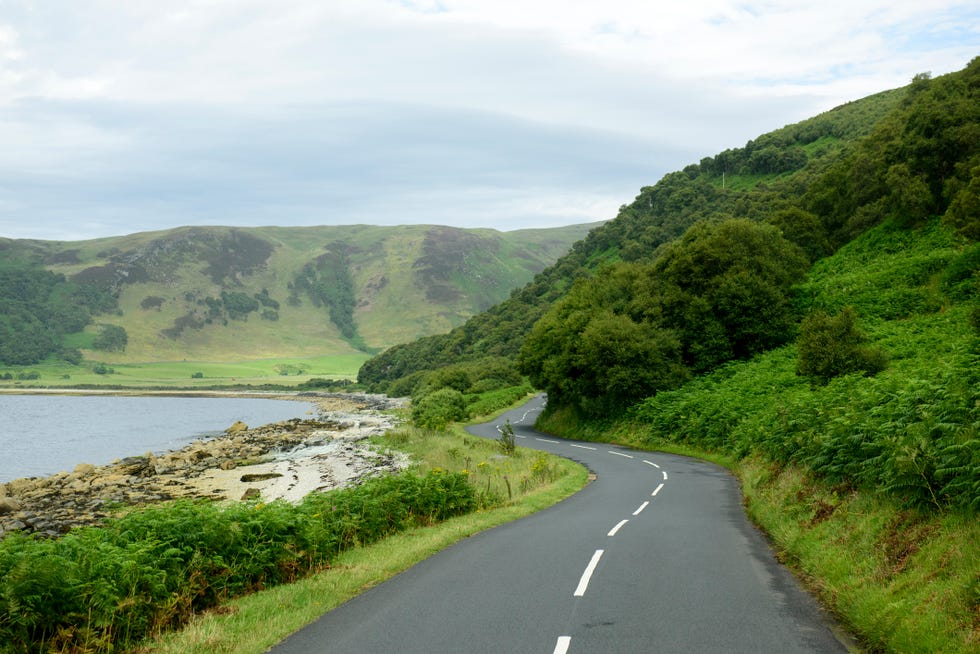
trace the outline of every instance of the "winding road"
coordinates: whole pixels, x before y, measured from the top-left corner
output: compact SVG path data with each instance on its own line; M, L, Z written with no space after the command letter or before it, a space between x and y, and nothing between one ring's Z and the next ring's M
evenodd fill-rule
M497 439L497 427L509 419L521 446L550 451L583 463L597 478L575 496L531 516L465 539L336 609L273 648L274 654L353 653L533 653L537 654L738 653L843 653L849 650L835 634L841 633L788 571L776 561L764 537L748 521L742 510L737 482L726 470L709 463L683 457L550 437L530 428L545 400L538 398L490 423L469 428L476 435Z

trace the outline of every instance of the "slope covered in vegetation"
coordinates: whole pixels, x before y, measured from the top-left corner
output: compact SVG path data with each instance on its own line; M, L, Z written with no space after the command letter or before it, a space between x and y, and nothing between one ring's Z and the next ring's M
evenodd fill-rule
M510 299L449 333L391 349L362 366L361 379L379 389L410 391L418 402L494 355L511 362L550 398L539 426L553 433L722 458L743 478L750 514L768 529L781 552L874 652L976 652L980 641L980 392L980 61L977 57L962 71L935 79L918 75L907 88L855 102L668 175Z
M32 365L48 357L95 358L117 363L192 360L222 361L374 352L401 341L447 330L500 300L567 251L590 226L508 232L427 226L384 227L337 226L302 228L254 228L194 227L78 242L0 240L0 269L8 282L0 286L5 318L0 324L0 365ZM69 339L72 347L65 349L63 335L85 331Z
M587 276L607 262L650 260L659 247L681 236L695 222L717 216L743 217L758 221L801 204L801 193L814 180L856 148L859 138L868 135L902 100L903 90L882 93L835 109L795 125L788 126L747 143L745 147L724 152L665 176L653 186L644 187L633 202L621 207L616 218L591 231L583 241L506 300L477 315L451 331L399 345L368 362L361 371L360 380L379 388L407 374L486 356L515 357L532 326L581 277ZM759 168L749 163L756 152L792 151L783 164L765 173L755 173ZM815 257L827 253L831 245L828 234L805 246ZM796 227L801 232L808 227L802 223Z
M741 218L778 227L784 238L800 247L811 262L827 255L851 239L890 217L910 228L929 215L944 215L947 223L969 238L977 238L975 220L980 184L972 171L977 165L977 60L963 71L936 79L918 76L910 86L853 102L811 119L762 136L739 149L722 152L665 177L652 187L645 187L631 204L623 206L615 219L594 230L568 254L506 300L447 333L396 346L365 364L358 378L378 389L406 375L484 356L516 356L534 324L580 279L611 263L647 263L658 257L663 249L698 221Z

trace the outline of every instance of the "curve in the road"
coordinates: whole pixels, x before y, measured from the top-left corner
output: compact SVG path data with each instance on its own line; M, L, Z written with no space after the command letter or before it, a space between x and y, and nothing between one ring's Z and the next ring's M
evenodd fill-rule
M274 648L276 654L309 654L313 652L512 652L634 654L638 652L770 652L782 654L848 651L825 614L774 558L764 538L746 521L737 484L728 472L712 464L683 457L559 439L536 432L531 426L544 401L541 397L491 423L470 428L473 434L496 439L500 426L509 420L521 445L557 453L582 463L595 473L595 481L573 497L525 519L481 533L447 549L338 608Z

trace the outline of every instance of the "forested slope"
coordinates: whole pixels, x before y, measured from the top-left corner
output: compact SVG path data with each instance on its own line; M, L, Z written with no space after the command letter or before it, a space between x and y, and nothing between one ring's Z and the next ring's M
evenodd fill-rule
M726 151L668 175L651 187L645 187L631 204L622 206L616 218L596 229L567 254L508 299L447 333L396 346L364 364L358 379L380 391L402 377L460 362L500 356L515 359L531 329L581 278L588 277L604 265L618 263L651 264L694 223L739 218L776 227L785 241L800 248L807 260L799 271L889 217L910 228L932 215L943 215L947 223L969 238L976 238L977 159L977 81L980 64L976 59L961 72L934 79L921 74L908 87L871 96L757 138L742 148ZM693 329L696 316L687 316L686 323ZM722 324L701 326L708 330L726 327ZM668 329L680 328L677 315ZM788 327L780 338L789 338L793 330ZM733 351L733 357L752 353Z
M622 206L614 219L591 231L585 239L575 244L572 250L522 288L513 292L510 298L477 315L452 331L396 346L364 365L359 380L380 389L386 384L411 373L486 356L515 357L531 327L554 302L565 295L575 280L589 275L605 262L646 260L655 255L659 247L679 237L691 225L700 220L723 215L761 220L801 204L801 194L833 165L838 164L901 102L904 90L880 93L762 136L737 149L730 149L666 176L652 186L644 187L632 203ZM814 258L828 252L831 247L830 234L823 234L817 242L807 246ZM837 229L836 240L846 239L846 234Z

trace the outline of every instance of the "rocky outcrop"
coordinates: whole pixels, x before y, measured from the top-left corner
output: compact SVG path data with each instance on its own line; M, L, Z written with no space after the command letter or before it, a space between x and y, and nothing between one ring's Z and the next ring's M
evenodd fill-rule
M372 400L356 406L321 396L309 396L321 405L321 415L315 419L294 419L252 429L239 422L219 437L195 442L179 450L158 455L152 453L120 459L106 466L81 463L72 470L45 477L18 479L0 485L0 538L14 531L54 538L77 526L98 524L120 507L146 505L178 498L208 498L218 500L236 500L260 497L265 501L280 499L296 501L308 492L350 485L366 477L396 470L408 464L404 457L375 451L360 442L372 435L385 432L395 424L393 416L362 407L384 406L384 402ZM324 411L324 407L343 407L342 411Z

